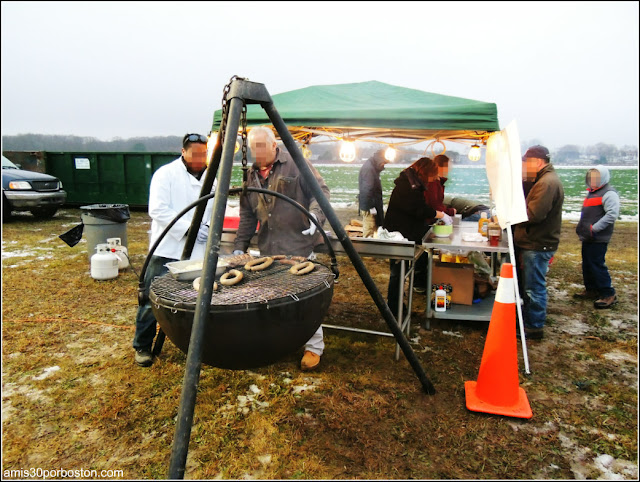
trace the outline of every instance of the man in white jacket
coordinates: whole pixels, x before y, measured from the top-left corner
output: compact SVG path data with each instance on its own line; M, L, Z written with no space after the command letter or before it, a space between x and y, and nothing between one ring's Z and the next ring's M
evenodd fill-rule
M152 219L150 242L150 247L154 244L168 224L187 206L199 198L206 168L207 146L207 137L199 134L186 134L183 139L183 145L181 157L161 167L154 173L150 184L148 212ZM135 361L139 366L148 367L153 363L152 346L156 331L156 320L147 296L153 279L168 272L165 263L180 260L195 210L194 208L177 221L158 246L149 261L144 281L147 301L144 305L139 306L136 318L136 330L133 341L133 347L136 351ZM190 259L202 259L209 229L208 225L211 215L212 199L207 204Z

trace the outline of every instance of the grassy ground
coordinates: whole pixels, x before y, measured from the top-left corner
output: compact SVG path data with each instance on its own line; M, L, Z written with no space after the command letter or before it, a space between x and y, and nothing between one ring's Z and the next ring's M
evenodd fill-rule
M303 373L298 369L301 350L270 366L250 371L230 371L206 366L202 368L185 478L330 479L532 479L637 478L638 402L637 344L638 300L637 223L618 223L607 260L621 302L612 310L595 311L588 302L575 302L570 295L581 289L580 248L571 223L564 226L562 243L549 273L549 318L544 340L527 342L532 375L522 375L523 360L519 345L520 384L530 400L534 418L527 420L470 412L465 407L464 381L477 379L488 323L433 320L431 330L424 330L424 296L414 296L411 344L438 393L426 396L405 358L395 361L393 339L325 329L326 349L319 372ZM91 278L85 242L71 249L56 237L80 221L80 211L68 209L49 221L38 221L25 214L3 225L2 350L2 472L28 468L122 470L122 478L167 478L186 357L169 341L151 369L135 367L131 345L137 302L137 276L129 269L116 279L98 282ZM387 329L348 258L339 258L341 274L325 323ZM133 212L127 228L132 265L139 271L146 255L150 222L145 212ZM365 258L365 264L384 295L388 280L388 261ZM345 221L356 213L340 212Z

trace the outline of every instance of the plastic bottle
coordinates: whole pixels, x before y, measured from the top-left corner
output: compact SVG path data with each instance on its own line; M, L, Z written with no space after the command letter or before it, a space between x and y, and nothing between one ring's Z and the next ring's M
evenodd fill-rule
M481 216L481 217L478 222L478 232L484 236L485 236L486 238L487 234L488 225L490 221L487 217L487 213L482 211Z
M435 311L446 311L446 291L442 289L437 289L435 292Z

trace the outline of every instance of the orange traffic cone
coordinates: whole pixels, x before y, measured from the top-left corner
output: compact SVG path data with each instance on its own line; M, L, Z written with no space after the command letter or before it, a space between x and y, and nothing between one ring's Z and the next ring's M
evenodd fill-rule
M515 288L513 278L513 265L505 262L502 267L494 304L482 358L477 382L471 381L465 382L466 405L469 410L521 418L532 418L532 413L526 393L519 385L516 337L516 321Z

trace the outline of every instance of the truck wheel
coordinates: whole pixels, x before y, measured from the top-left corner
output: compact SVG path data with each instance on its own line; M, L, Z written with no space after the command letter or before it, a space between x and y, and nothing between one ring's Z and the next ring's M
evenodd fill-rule
M11 218L11 211L12 211L10 203L3 194L3 198L2 201L3 205L2 214L2 222L9 221Z
M46 218L50 218L54 216L58 209L58 208L54 206L55 207L49 207L35 208L29 211L35 216L35 217L44 219Z

